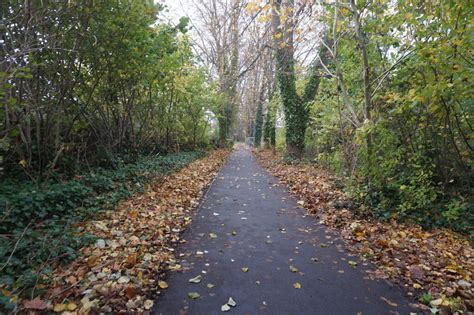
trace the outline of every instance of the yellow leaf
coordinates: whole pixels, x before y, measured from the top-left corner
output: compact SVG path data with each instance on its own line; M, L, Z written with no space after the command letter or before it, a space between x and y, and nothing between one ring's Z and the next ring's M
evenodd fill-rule
M241 268L242 272L248 272L249 268L247 267L243 267Z
M168 286L167 282L161 280L157 282L159 283L158 284L161 289L167 289L168 287Z
M68 311L74 311L77 307L77 305L75 303L71 302L67 304L66 307Z
M259 22L264 23L268 22L269 20L269 16L265 15L260 15L257 19Z
M357 262L355 261L350 260L349 259L348 264L354 267L357 266Z
M293 287L296 289L300 289L302 287L300 283L298 282L297 282L293 284Z
M58 313L62 312L66 310L66 304L62 304L62 303L60 304L56 304L53 309L53 311Z

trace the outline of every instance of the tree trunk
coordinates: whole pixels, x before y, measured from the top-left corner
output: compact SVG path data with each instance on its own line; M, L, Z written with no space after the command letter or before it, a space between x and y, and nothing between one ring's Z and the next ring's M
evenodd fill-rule
M370 66L368 61L367 48L367 41L366 36L363 31L360 24L360 14L355 3L355 0L350 1L356 33L357 40L359 49L361 50L363 66L364 95L364 124L371 123L371 101L370 78ZM372 167L372 134L369 130L366 140L367 155L368 179L369 184L370 182L370 175Z
M272 24L275 40L277 81L280 89L284 109L286 128L286 139L287 153L291 156L297 158L301 158L304 147L304 140L308 117L308 113L302 101L299 97L296 90L296 79L294 65L294 54L293 35L294 23L293 18L294 0L287 0L283 2L282 0L275 0L274 5L274 13L272 16ZM287 16L285 21L281 21L280 14L282 10L286 10Z

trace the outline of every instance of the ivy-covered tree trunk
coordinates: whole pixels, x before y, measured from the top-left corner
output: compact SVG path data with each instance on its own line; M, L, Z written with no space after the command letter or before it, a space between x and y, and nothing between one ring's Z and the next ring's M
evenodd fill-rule
M259 100L257 108L256 116L255 121L254 137L255 147L260 147L261 145L262 132L263 124L263 101Z
M235 113L238 106L238 98L237 85L239 78L239 39L240 35L239 28L240 5L238 0L233 0L229 5L230 14L228 28L230 32L224 36L216 33L216 59L218 74L221 86L220 90L225 96L226 100L222 104L219 113L219 146L224 148L227 144L227 140L231 137L235 121ZM211 13L217 18L216 12ZM215 7L210 10L215 10Z
M272 106L272 102L270 101L268 105L267 112L265 116L264 129L263 135L265 147L275 147L276 137L275 123L274 114L274 110Z
M281 95L285 115L287 152L291 157L300 158L303 152L305 135L308 119L308 111L304 103L297 94L296 87L296 79L294 66L295 62L294 57L293 32L294 26L293 16L294 4L294 0L275 0L273 8L272 23L275 41L276 59L276 68L277 80ZM285 11L284 20L281 11Z

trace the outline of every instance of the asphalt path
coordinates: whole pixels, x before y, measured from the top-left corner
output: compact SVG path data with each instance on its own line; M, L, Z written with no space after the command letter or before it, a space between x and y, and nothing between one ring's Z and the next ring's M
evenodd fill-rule
M224 306L228 314L363 314L409 314L416 311L409 307L409 300L401 289L383 280L377 281L368 279L365 271L374 268L349 254L335 232L320 224L300 207L284 186L278 184L278 180L264 170L258 163L250 151L244 148L234 150L203 199L192 222L183 236L187 242L177 249L181 271L171 272L167 280L169 287L163 291L155 303L154 314L225 314L221 309L232 297L236 306Z

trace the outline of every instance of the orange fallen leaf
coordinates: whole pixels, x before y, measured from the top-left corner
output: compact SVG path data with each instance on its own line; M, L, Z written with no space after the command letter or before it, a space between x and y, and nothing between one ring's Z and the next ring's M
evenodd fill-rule
M135 253L130 253L127 257L126 261L127 267L129 267L130 268L135 266L137 261L137 254Z
M136 219L138 215L138 211L137 210L133 210L129 212L128 215L130 218L135 219Z

